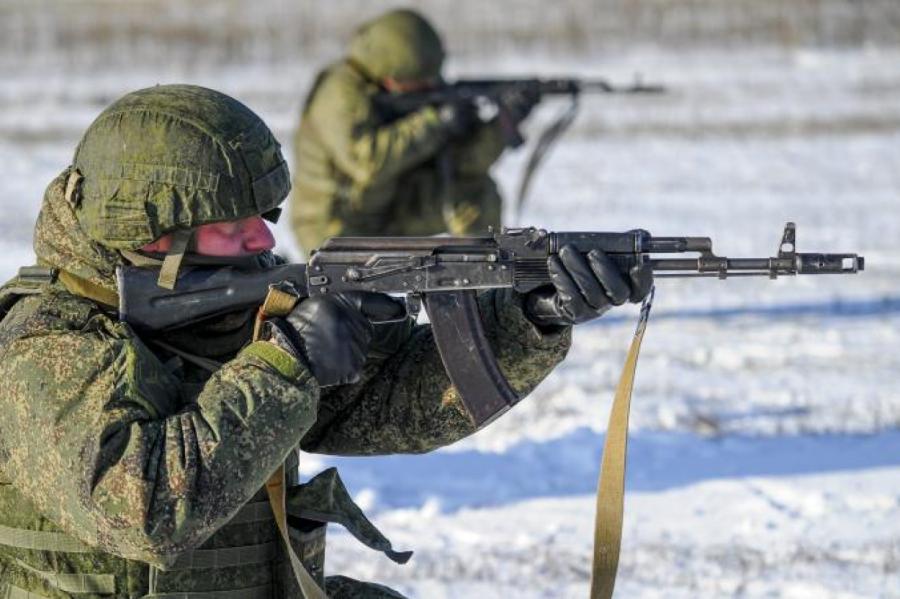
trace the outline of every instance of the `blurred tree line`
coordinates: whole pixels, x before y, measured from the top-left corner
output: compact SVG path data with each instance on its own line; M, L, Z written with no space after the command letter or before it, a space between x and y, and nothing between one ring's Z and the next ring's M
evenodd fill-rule
M445 34L452 53L470 58L481 53L541 52L550 55L589 54L630 47L653 46L675 49L714 47L823 47L900 46L900 0L552 0L426 0L407 4L426 12ZM336 55L358 22L398 3L379 0L167 0L0 0L0 65L52 63L73 68L104 64L163 64L172 60L203 63L316 60Z

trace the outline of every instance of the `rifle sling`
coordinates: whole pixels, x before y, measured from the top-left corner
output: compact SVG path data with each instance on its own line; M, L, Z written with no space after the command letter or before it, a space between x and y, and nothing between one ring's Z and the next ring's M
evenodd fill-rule
M328 599L326 595L309 573L297 555L291 543L287 523L285 469L282 463L266 482L266 489L275 519L278 528L289 560L303 599ZM271 285L268 295L259 310L254 331L254 341L258 340L262 329L261 323L268 317L286 316L297 303L298 298Z
M515 223L519 223L533 176L552 147L573 122L577 114L579 106L578 95L571 95L570 104L556 117L554 121L541 132L528 158L519 186L514 207Z
M60 283L72 294L90 299L105 306L118 309L119 303L119 296L115 291L108 289L76 275L64 270L59 270L57 277Z
M597 491L594 539L594 550L591 577L590 599L610 599L613 594L620 552L624 510L624 484L626 464L628 423L632 392L638 358L652 303L653 289L641 307L641 315L623 369L615 394L606 434Z

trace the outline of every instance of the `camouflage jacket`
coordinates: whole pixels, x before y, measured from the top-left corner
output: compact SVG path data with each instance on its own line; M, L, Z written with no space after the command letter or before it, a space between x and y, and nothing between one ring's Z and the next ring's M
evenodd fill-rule
M0 326L0 376L4 382L0 403L0 586L32 594L9 597L171 597L164 593L211 592L240 588L242 597L294 597L275 550L273 525L260 526L258 512L266 510L259 490L269 475L299 447L306 451L334 454L386 454L430 451L474 432L436 352L429 327L405 323L379 331L360 384L321 390L304 364L264 341L251 344L241 315L163 339L139 335L117 319L111 308L74 294L57 281L31 293L15 280L0 296L5 315ZM527 393L566 355L570 330L544 335L525 318L518 296L505 292L485 294L481 299L482 315L504 373L519 393ZM62 195L63 176L50 185L36 229L35 247L40 263L70 272L101 287L113 287L109 275L116 259L84 237ZM390 547L352 506L335 475L326 473L305 494L288 497L296 515L315 514L353 520L372 546L390 552ZM222 365L211 373L165 347L176 347L220 361Z
M294 232L307 252L318 247L324 239L333 236L462 234L485 231L487 227L500 225L500 195L488 172L505 147L499 126L495 121L478 127L466 140L451 140L435 109L430 107L396 119L379 112L372 99L381 89L348 60L332 66L320 73L307 99L294 143L295 163L291 200L291 221Z

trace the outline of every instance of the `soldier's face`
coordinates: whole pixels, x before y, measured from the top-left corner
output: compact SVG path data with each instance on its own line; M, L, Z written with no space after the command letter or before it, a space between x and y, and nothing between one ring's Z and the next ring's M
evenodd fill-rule
M432 79L412 80L406 80L402 81L389 77L382 80L382 85L388 92L395 93L407 93L427 90L436 86L437 81Z
M229 221L202 225L196 228L193 239L194 245L193 252L201 255L225 257L239 257L259 254L272 249L275 244L274 238L265 221L259 216L254 216L236 221ZM166 253L171 247L172 235L168 234L153 242L140 248L148 252Z

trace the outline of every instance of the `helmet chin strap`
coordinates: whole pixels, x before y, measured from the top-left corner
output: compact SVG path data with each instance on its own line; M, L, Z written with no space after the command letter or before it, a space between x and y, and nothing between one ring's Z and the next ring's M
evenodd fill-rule
M159 287L171 290L175 288L178 273L193 236L193 230L188 230L183 229L172 232L172 243L162 263L157 283Z

